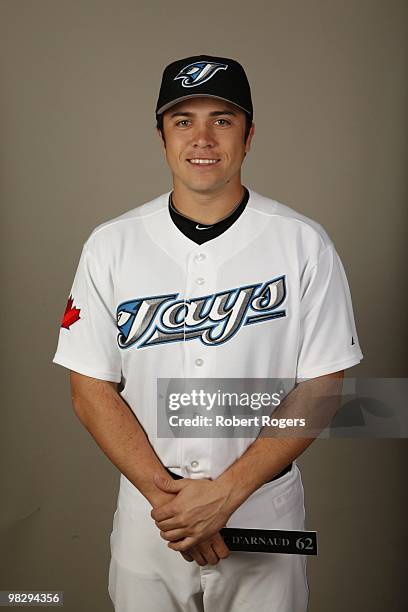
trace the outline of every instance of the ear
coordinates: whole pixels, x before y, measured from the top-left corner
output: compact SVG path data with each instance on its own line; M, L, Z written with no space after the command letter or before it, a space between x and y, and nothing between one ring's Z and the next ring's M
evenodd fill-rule
M166 148L166 146L165 139L164 139L162 131L158 128L156 126L156 131L164 147L165 150Z
M248 135L247 140L245 144L245 154L249 152L251 147L251 142L255 132L255 125L253 121Z

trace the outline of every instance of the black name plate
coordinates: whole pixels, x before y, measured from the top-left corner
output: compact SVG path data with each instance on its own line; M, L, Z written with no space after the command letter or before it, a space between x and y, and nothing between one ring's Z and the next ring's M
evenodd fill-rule
M273 530L230 528L222 528L220 532L229 550L234 551L259 552L292 554L311 555L317 555L317 532L313 531Z

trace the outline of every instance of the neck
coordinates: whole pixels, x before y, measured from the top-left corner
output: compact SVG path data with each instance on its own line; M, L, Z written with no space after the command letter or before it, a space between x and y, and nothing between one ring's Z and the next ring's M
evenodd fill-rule
M182 183L174 182L172 198L174 207L183 215L188 217L193 220L203 224L213 224L229 215L236 207L241 200L244 194L244 188L239 180L232 184L223 185L219 190L204 192L193 191L186 188Z

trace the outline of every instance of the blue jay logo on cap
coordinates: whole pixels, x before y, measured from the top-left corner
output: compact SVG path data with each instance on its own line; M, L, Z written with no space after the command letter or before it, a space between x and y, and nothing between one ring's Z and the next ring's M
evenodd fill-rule
M206 62L198 61L184 67L173 80L181 79L183 87L194 87L202 84L209 80L218 70L226 70L229 66L226 64L215 62Z

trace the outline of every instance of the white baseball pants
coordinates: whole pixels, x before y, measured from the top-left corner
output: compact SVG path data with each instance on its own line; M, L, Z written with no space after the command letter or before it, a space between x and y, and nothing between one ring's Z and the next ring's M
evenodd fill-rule
M110 540L111 556L108 591L114 605L115 612L254 612L306 612L309 593L306 574L306 556L299 555L232 551L227 559L220 560L216 566L207 565L202 567L195 562L187 562L180 553L169 549L150 515L151 505L125 477L121 475L120 487ZM303 487L299 469L294 461L291 471L280 478L262 486L230 517L227 527L303 530L305 517Z

